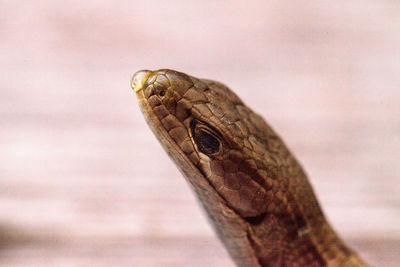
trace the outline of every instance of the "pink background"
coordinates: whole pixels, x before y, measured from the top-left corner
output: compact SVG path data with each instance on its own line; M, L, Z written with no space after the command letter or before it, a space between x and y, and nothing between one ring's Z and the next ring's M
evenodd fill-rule
M220 80L230 86L250 106L265 117L295 153L307 171L329 219L340 234L371 263L377 266L395 266L400 260L400 13L399 1L378 0L312 1L95 1L0 1L0 266L234 266L221 244L216 238L189 187L151 133L144 120L129 85L131 74L140 69L174 68L196 76Z

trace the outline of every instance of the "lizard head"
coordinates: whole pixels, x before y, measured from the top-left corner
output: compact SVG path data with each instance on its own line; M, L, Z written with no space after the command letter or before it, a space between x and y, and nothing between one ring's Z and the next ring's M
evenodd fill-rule
M263 215L267 210L271 212L278 207L283 197L278 201L273 202L274 192L273 187L282 185L276 179L278 169L275 166L275 155L264 155L269 151L279 150L280 141L260 116L251 111L229 88L218 82L193 77L177 71L163 69L155 71L143 70L134 74L131 81L131 85L138 97L140 105L148 123L159 140L173 160L184 173L189 169L196 170L200 177L212 187L226 203L230 207L242 217L253 217ZM192 184L196 183L190 174L184 174ZM265 158L270 159L269 167L264 166Z

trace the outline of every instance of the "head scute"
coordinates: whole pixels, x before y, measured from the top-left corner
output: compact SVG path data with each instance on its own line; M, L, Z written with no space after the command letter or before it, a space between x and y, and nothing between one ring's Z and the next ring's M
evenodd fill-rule
M143 70L136 72L133 76L131 80L131 87L136 93L143 89L145 83L148 78L152 73L152 71L146 70Z

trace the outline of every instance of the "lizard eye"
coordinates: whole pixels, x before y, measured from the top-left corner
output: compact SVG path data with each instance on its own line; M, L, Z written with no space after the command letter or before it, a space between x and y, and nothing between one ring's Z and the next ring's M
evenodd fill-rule
M208 155L217 153L219 150L220 144L218 140L213 136L207 132L205 131L201 131L197 133L196 133L194 138L199 150L203 153Z
M219 152L221 148L221 143L219 139L218 134L213 130L207 126L201 123L196 123L193 119L192 124L192 133L193 139L199 151L207 155L213 155Z

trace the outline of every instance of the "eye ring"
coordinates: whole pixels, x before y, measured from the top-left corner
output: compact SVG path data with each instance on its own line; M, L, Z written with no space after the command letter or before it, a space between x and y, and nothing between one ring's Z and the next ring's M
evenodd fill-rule
M199 151L208 156L215 156L220 154L222 150L222 141L219 133L207 125L201 122L192 119L191 126L192 138L193 142L196 146Z

